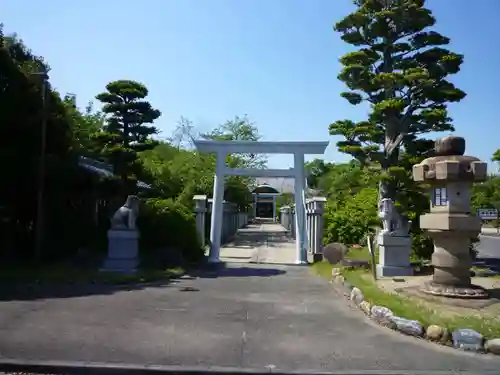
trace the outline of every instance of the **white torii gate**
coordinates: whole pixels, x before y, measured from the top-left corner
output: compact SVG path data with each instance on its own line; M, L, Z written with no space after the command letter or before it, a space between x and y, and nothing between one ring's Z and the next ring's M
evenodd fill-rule
M225 176L230 175L257 177L271 177L294 178L295 182L294 186L296 209L296 264L307 264L307 236L305 206L305 191L304 154L323 154L330 142L296 142L238 141L196 140L195 145L198 151L216 153L216 170L214 178L213 197L211 220L209 262L216 263L220 262L220 248L223 213L224 185ZM250 154L294 154L294 167L289 169L264 169L248 168L244 169L227 167L225 161L226 155L231 153Z

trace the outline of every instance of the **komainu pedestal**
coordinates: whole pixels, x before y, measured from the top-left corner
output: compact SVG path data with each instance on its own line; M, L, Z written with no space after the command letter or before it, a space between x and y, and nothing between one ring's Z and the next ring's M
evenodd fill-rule
M379 249L379 259L376 267L377 277L390 277L409 276L413 275L413 269L410 263L411 237L407 236L396 236L389 232L380 232L377 238L377 242Z
M139 264L139 233L134 230L108 230L108 253L102 269L104 271L123 273L135 273Z

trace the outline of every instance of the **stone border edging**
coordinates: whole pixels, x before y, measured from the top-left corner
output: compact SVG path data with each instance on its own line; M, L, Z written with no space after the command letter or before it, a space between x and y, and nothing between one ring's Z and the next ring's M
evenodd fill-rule
M332 283L342 287L343 294L347 299L351 301L367 316L373 321L384 327L397 331L404 334L454 348L459 350L500 355L500 338L485 339L483 335L471 329L465 328L461 328L457 329L451 333L445 328L438 325L423 326L419 321L409 319L397 316L387 307L376 305L372 305L364 299L364 294L360 288L352 286L342 275L342 269L333 267L332 270Z

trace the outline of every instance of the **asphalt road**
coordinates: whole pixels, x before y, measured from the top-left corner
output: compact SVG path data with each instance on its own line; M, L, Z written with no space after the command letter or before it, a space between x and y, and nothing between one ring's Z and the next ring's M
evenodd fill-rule
M0 291L0 357L34 360L50 360L190 366L215 366L283 370L338 370L469 370L473 372L500 369L500 357L475 355L460 352L396 333L371 323L360 311L349 306L344 298L335 293L331 284L311 274L307 267L271 265L239 265L213 273L167 285L126 290L105 289L101 286L92 289L69 287L43 291Z
M479 251L479 256L485 258L496 258L500 260L500 236L484 235L480 235L480 241L476 247Z

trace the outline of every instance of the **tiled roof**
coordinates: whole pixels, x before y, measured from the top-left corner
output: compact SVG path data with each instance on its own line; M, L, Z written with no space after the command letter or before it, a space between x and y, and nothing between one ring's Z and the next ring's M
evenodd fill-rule
M91 172L99 175L103 177L109 177L114 176L113 168L111 165L97 160L82 156L79 156L79 166ZM137 187L144 189L151 189L151 185L145 183L141 181L137 181Z

